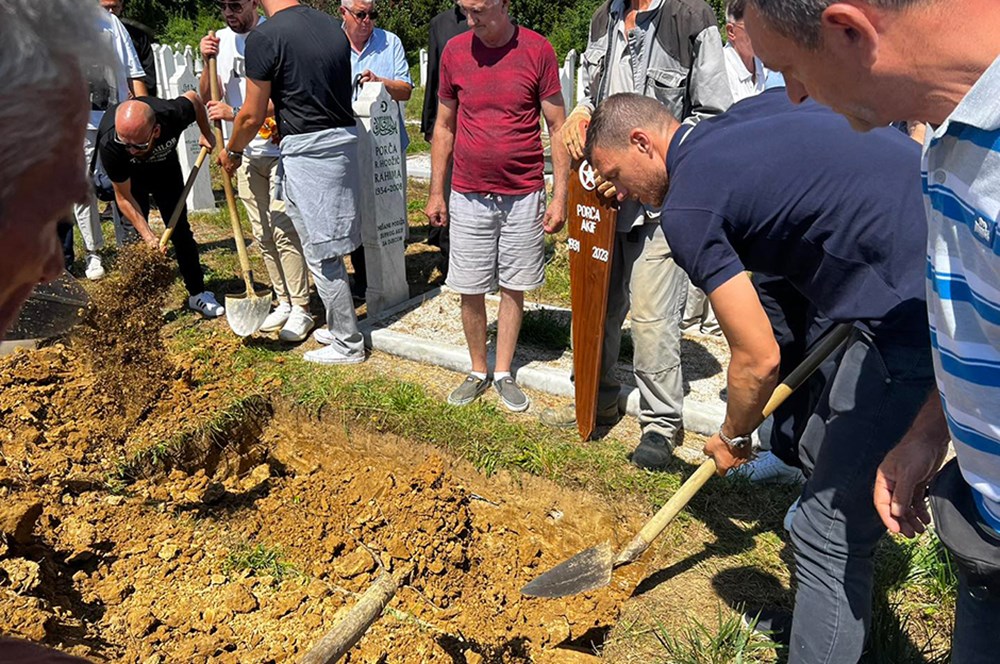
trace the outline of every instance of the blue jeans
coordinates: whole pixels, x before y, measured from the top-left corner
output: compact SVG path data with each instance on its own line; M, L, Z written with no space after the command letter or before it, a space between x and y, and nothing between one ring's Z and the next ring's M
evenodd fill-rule
M887 452L900 440L934 386L930 345L909 346L881 342L856 329L849 338L843 359L808 422L800 443L800 457L808 478L791 528L795 555L797 588L788 663L793 664L856 664L862 653L870 629L875 548L885 529L872 503L875 471Z

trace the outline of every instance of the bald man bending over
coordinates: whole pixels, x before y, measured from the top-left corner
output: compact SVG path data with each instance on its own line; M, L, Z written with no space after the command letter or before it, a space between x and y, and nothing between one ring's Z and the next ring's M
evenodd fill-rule
M149 246L158 247L159 239L148 223L151 196L155 201L166 222L183 194L184 180L176 150L177 145L185 129L195 121L201 131L199 143L211 151L215 142L204 105L193 90L175 99L165 100L153 97L142 97L124 102L106 112L98 131L97 143L102 164L113 184L118 208ZM182 277L189 295L188 307L209 318L220 316L225 312L212 293L205 290L203 273L199 258L199 249L187 220L186 207L181 214L171 238Z

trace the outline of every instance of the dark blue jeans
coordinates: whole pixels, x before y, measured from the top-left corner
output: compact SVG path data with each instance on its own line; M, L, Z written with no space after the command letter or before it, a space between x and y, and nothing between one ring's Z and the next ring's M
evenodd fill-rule
M874 479L878 465L907 430L934 385L930 345L910 346L881 342L856 329L848 341L843 359L808 422L800 443L800 457L808 479L791 527L795 555L797 587L788 664L855 664L862 654L870 628L875 548L885 529L873 505Z

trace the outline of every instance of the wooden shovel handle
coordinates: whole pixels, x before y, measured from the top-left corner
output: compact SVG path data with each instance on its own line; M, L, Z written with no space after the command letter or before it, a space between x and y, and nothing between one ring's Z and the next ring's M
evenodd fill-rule
M186 199L188 195L193 187L195 180L202 165L209 152L207 148L202 147L194 165L188 177L182 192L167 224L164 234L161 236L159 244L161 251L165 248L169 240L173 233L182 211L186 203Z
M222 180L232 227L233 233L246 290L248 294L254 294L253 276L243 235L231 179L227 173L223 171ZM211 97L213 101L220 101L219 81L217 71L217 61L215 56L210 56L208 61ZM225 149L221 119L213 123L217 143L221 149Z
M710 458L701 464L698 468L658 512L647 522L633 539L620 553L613 566L617 567L635 561L661 533L690 500L716 472L717 468L714 460ZM801 386L812 374L829 357L845 342L854 325L845 323L839 325L827 335L797 368L790 373L782 383L777 386L762 412L765 418L772 414L794 390Z

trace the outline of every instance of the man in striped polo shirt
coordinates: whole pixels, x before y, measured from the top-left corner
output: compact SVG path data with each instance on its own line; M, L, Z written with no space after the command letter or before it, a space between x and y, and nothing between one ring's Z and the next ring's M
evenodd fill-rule
M757 53L767 67L783 72L793 102L812 96L846 116L855 128L863 131L899 120L927 121L933 130L926 142L922 174L928 221L928 305L939 395L931 395L911 429L880 466L873 499L889 530L913 537L931 521L924 499L928 486L937 533L959 563L959 586L952 654L952 662L994 662L1000 634L1000 228L1000 37L1000 3L990 0L751 0L745 22ZM958 456L939 471L951 438Z

